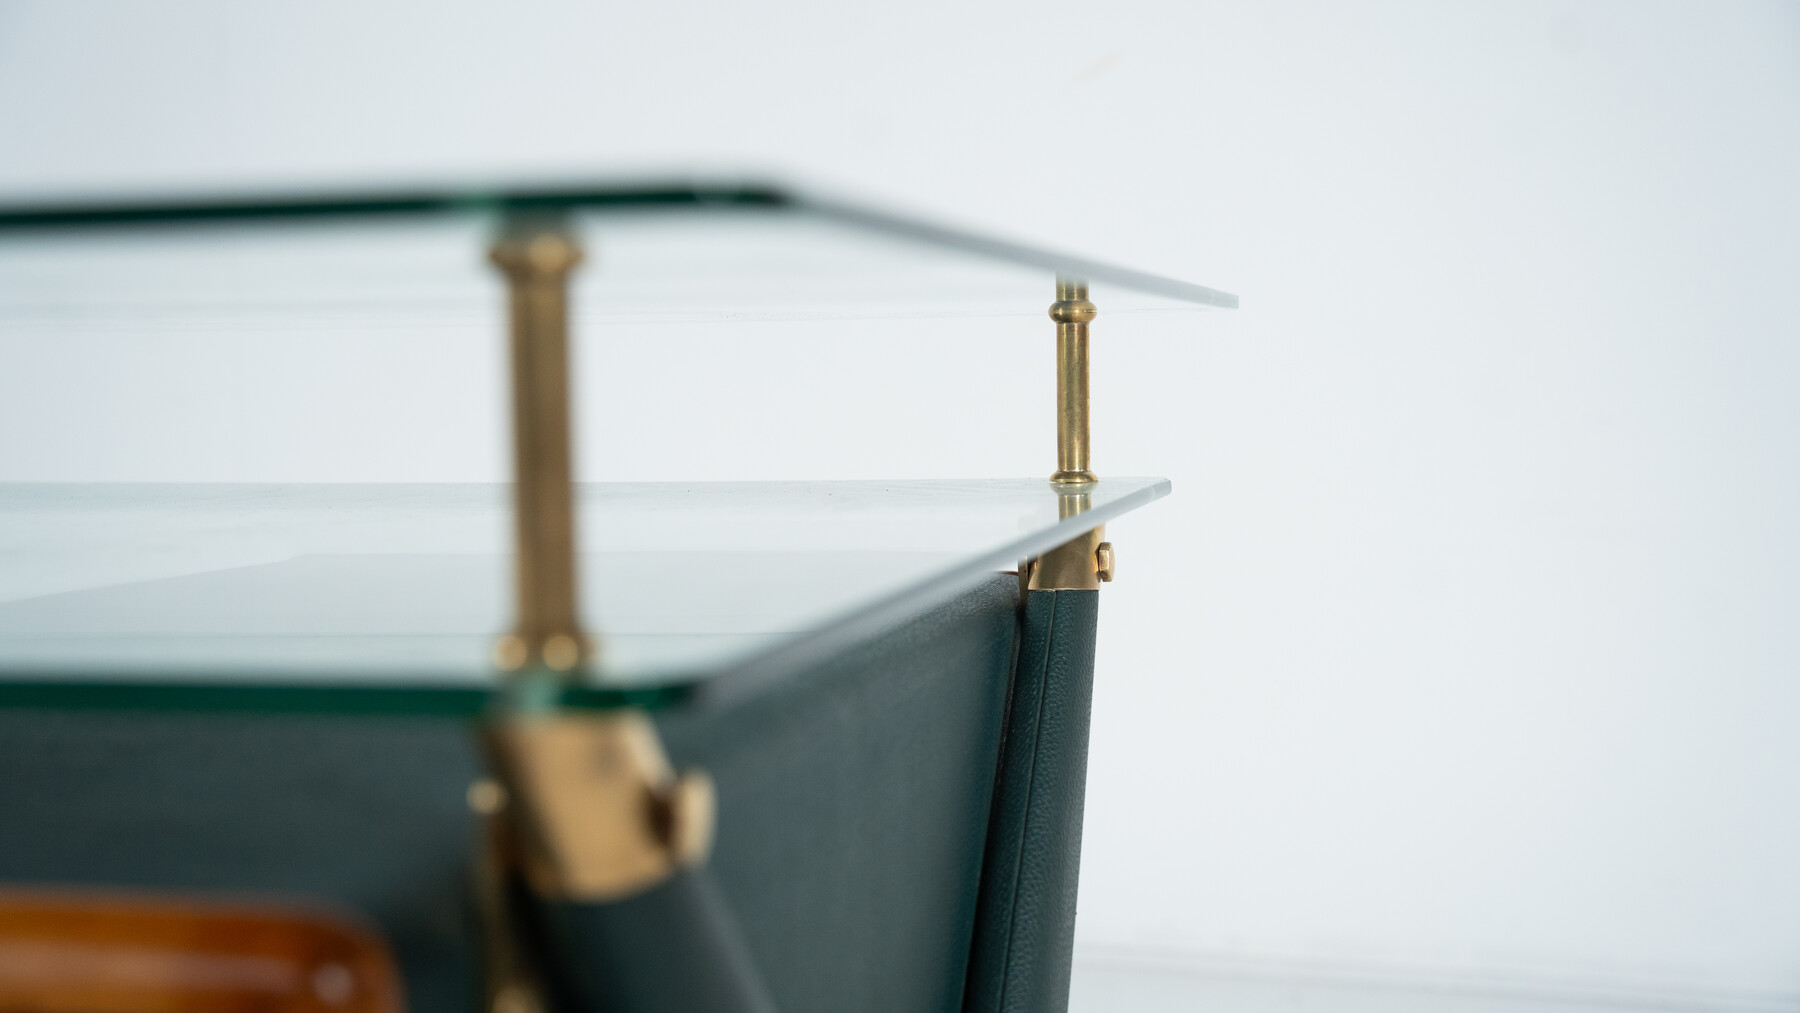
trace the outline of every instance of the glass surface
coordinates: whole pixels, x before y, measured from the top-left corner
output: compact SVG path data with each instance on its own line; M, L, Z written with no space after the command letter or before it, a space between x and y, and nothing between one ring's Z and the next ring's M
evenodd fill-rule
M510 500L500 485L0 485L0 704L195 706L470 713L484 705L498 680L487 658L510 618ZM589 688L569 701L599 706L675 700L696 681L801 664L936 604L984 578L1168 493L1166 480L1123 478L1088 486L1085 512L1062 519L1059 492L1044 480L765 483L591 484L580 486L583 614L603 645Z
M375 218L214 223L168 227L120 226L0 231L0 321L11 337L52 339L62 333L187 340L224 335L338 334L381 329L452 330L474 326L498 333L504 301L502 281L485 254L499 226L487 215L450 215L421 219ZM1053 270L867 229L822 215L763 209L726 209L679 214L655 210L583 211L570 218L588 257L572 279L576 329L624 323L684 323L718 326L752 321L1043 316L1053 296ZM1110 321L1121 315L1205 310L1207 305L1094 281L1090 294Z

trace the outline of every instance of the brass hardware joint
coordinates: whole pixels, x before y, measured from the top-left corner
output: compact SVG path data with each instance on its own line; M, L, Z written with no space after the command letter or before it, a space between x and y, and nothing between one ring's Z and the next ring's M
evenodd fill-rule
M505 818L523 875L541 896L584 902L614 901L647 890L684 868L704 863L712 845L716 805L712 783L706 774L692 770L677 776L669 766L653 723L638 711L624 711L601 714L524 715L502 719L485 729L486 745L503 797Z
M1114 572L1114 552L1112 544L1105 540L1105 528L1102 524L1022 565L1021 576L1025 589L1048 590L1096 590L1102 582L1111 582ZM1091 508L1091 493L1084 487L1066 488L1058 494L1059 519L1067 519L1085 513Z
M1102 582L1110 582L1113 578L1113 550L1110 542L1105 541L1104 525L1051 550L1029 563L1029 572L1024 585L1031 590L1096 590Z

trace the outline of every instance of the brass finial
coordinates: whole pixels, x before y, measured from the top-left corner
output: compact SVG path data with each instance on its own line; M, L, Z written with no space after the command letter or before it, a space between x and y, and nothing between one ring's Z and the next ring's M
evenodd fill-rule
M495 662L503 669L514 671L539 666L563 673L585 663L592 649L580 626L577 602L576 541L571 457L567 279L582 259L582 250L561 222L517 222L492 248L490 256L508 282L514 442L516 545L516 626L495 647Z
M1089 407L1088 326L1097 314L1096 306L1088 300L1087 283L1058 277L1056 285L1057 301L1050 306L1049 315L1057 324L1057 469L1050 480L1064 484L1092 483L1097 478L1089 468Z

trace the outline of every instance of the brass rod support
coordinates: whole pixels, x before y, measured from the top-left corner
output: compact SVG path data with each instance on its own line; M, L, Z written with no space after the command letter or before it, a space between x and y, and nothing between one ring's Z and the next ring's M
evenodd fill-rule
M583 257L579 245L559 222L516 222L492 248L489 256L505 275L508 287L513 420L516 545L516 626L496 647L496 663L513 671L539 666L560 672L572 671L585 661L591 648L580 627L577 598L576 541L571 457L567 279Z
M1096 317L1096 307L1089 301L1087 283L1058 278L1056 284L1056 299L1048 313L1057 324L1057 470L1051 480L1060 483L1085 483L1097 480L1089 467L1089 323Z

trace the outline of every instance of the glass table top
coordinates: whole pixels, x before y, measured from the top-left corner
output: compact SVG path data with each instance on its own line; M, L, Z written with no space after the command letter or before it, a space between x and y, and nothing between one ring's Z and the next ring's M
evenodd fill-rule
M475 713L501 684L489 657L511 617L510 496L504 485L209 485L0 483L0 705L125 706ZM937 604L983 579L1168 493L1165 479L1118 478L1087 486L1086 511L1064 519L1060 495L1047 480L585 484L579 488L583 620L600 637L600 662L566 702L575 706L652 705L680 700L698 684L801 665Z

